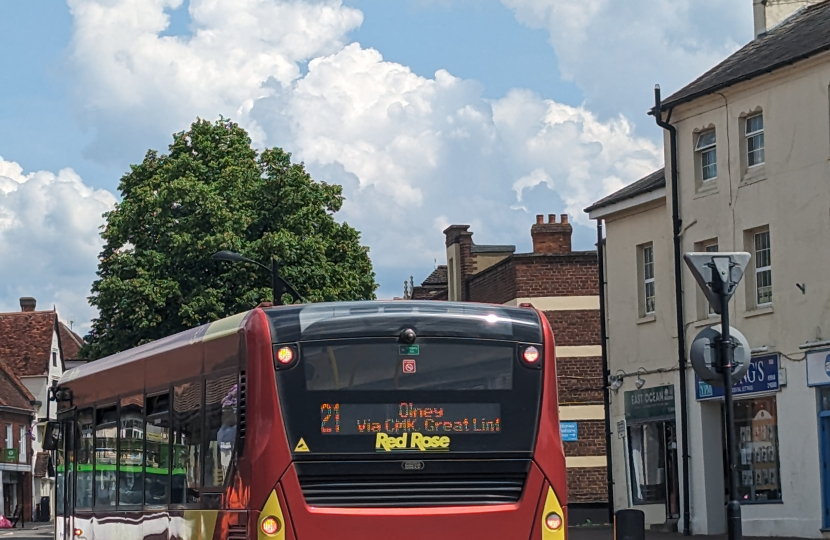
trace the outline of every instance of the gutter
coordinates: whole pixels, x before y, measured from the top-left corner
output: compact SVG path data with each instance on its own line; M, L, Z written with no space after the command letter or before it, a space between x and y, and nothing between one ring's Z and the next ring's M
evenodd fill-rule
M605 290L606 286L605 275L605 264L602 225L602 220L597 218L597 245L599 288L600 318L602 372L603 376L603 395L605 438L605 452L607 461L606 470L606 476L608 499L608 507L609 523L614 524L615 509L614 504L614 489L611 442L612 435L610 417L610 394L609 379L610 371L608 365L606 315Z
M654 115L657 125L670 133L670 155L671 163L670 176L667 176L667 184L670 177L671 187L672 220L673 228L675 299L679 370L681 433L683 504L683 533L686 537L691 534L690 526L689 445L688 428L686 367L687 365L682 291L681 249L681 231L682 221L679 215L679 195L677 159L677 134L676 129L670 122L671 115L673 108L669 110L668 118L663 121L660 85L655 85L654 93L655 97L655 107L649 114Z

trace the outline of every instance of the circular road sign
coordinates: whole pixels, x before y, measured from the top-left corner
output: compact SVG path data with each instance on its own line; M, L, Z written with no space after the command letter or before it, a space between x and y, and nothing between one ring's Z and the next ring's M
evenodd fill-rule
M690 353L690 357L693 369L700 378L712 386L723 386L722 374L715 369L719 353L717 342L721 335L721 325L716 325L704 329L697 334L692 343ZM751 355L751 351L748 341L740 331L730 326L730 336L736 345L733 350L733 358L732 377L734 382L738 382L748 371Z

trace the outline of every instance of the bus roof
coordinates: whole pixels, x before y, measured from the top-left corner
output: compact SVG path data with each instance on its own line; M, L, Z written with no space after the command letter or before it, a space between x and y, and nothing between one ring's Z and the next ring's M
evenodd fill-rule
M265 309L271 323L271 334L273 343L352 338L397 337L404 328L412 328L420 337L446 337L496 339L542 343L542 330L538 313L532 309L490 304L435 301L367 301L306 304Z

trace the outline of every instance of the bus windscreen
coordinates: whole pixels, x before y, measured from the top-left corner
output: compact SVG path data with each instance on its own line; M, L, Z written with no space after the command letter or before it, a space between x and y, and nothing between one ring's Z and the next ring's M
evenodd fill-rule
M297 343L299 360L291 369L277 371L277 380L281 406L292 448L303 448L295 457L312 460L317 455L445 451L453 453L528 453L532 451L538 422L543 370L528 367L519 360L520 342L498 340L442 338L421 338L416 344L402 345L396 339L375 338L371 339L345 339Z

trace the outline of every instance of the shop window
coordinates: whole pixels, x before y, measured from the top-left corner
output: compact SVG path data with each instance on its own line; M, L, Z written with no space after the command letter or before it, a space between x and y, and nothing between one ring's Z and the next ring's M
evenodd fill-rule
M144 482L143 478L144 456L144 431L143 427L144 419L144 399L143 394L133 396L121 399L121 411L119 421L120 430L118 463L119 505L130 506L136 506L143 504Z
M175 387L173 399L173 464L171 504L190 504L199 502L200 468L202 439L201 418L202 393L200 383L192 382Z
M233 453L236 436L237 414L237 374L233 374L225 376L206 380L205 405L205 426L207 446L206 450L204 487L220 487L224 485Z
M26 430L26 426L20 424L19 429L19 450L18 463L25 463L27 460L27 444L26 439L27 435Z
M95 507L115 507L116 501L116 483L117 475L116 471L117 457L117 423L118 419L117 408L115 405L96 409L95 446Z
M145 458L146 466L144 471L145 475L145 504L150 506L165 505L169 504L170 478L170 400L169 392L161 395L149 396L146 401L147 415L145 426L146 448Z
M777 421L776 398L773 396L761 398L734 401L736 438L739 443L739 497L742 502L781 502L780 466Z
M666 492L665 477L666 471L664 438L662 422L651 422L629 427L629 450L632 484L632 502L637 505L664 503Z
M92 409L81 410L78 416L78 448L76 457L77 467L76 507L79 509L92 509L93 478L93 458L94 452L93 429L94 417Z

